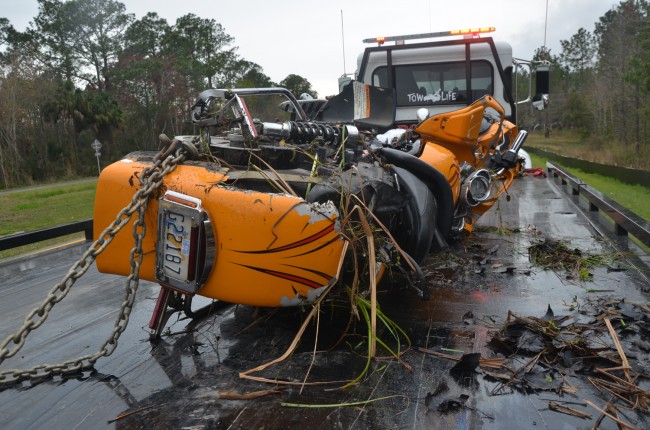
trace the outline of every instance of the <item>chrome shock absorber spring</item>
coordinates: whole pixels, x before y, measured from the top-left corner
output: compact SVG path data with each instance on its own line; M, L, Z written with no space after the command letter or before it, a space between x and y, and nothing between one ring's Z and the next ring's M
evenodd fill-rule
M338 143L340 134L337 127L326 124L304 121L290 121L290 138L297 142L305 143L318 138L330 144Z
M271 123L265 122L261 124L261 129L260 134L276 139L281 139L290 140L296 143L307 143L317 138L327 144L340 144L342 140L358 141L361 138L357 127L353 125L332 125L321 123L306 121L290 121L282 123Z

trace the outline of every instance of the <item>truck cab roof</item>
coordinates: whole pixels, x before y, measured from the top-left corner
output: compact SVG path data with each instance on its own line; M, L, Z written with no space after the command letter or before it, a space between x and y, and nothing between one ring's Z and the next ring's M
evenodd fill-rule
M515 108L511 91L511 80L513 59L511 46L505 42L496 42L490 37L482 37L414 43L400 43L393 45L383 45L367 48L359 58L356 76L358 81L375 86L395 89L396 124L412 122L416 120L416 111L424 106L432 115L466 106L486 94L494 96L505 109L507 118L514 120Z

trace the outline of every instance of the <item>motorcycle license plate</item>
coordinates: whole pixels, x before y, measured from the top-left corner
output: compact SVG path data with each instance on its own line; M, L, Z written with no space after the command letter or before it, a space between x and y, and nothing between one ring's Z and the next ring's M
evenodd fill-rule
M156 259L156 277L159 282L184 291L194 293L198 287L199 275L197 271L202 265L198 260L204 254L201 250L201 244L204 234L202 230L202 222L206 217L202 209L200 199L171 191L167 191L159 203L157 248Z

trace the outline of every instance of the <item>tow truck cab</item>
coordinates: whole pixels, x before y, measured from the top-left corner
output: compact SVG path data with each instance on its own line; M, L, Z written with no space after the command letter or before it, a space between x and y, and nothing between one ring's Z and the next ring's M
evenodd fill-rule
M530 76L536 65L531 62L513 58L512 48L507 42L496 42L490 37L481 37L480 34L495 31L494 27L481 28L422 34L365 39L364 43L377 43L376 47L369 47L359 56L356 80L362 83L395 90L395 126L402 127L413 126L417 120L416 111L421 108L427 108L431 116L467 106L484 95L490 94L504 107L507 119L516 124L517 105L532 101L536 108L543 109L548 102L548 67L538 67L536 95L532 97L532 81L529 82L528 93L526 99L518 100L512 89L513 74L516 67L527 68ZM462 38L413 43L405 43L409 40L446 37L447 36L462 36Z

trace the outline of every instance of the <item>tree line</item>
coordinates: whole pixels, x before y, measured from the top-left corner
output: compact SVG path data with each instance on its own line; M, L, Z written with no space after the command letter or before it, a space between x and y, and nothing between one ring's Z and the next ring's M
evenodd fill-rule
M238 55L234 41L217 21L190 14L184 15L171 24L152 11L138 20L117 0L38 0L38 13L25 31L17 31L6 18L0 18L0 189L64 177L92 175L96 173L94 151L90 145L96 139L102 143L102 160L114 160L131 151L158 148L158 134L178 135L194 133L188 113L196 95L206 88L285 86L296 94L308 93L317 96L306 79L293 73L276 85L263 71L261 66ZM528 128L543 124L549 130L562 128L574 130L591 142L633 148L639 154L647 147L650 104L650 8L647 0L626 0L614 5L595 24L592 32L581 27L570 39L561 41L561 52L556 56L544 47L536 50L533 59L551 62L551 107L540 116L527 111L520 114L521 125Z
M597 149L599 145L620 146L629 149L631 153L641 154L647 148L649 136L650 92L650 4L645 0L626 0L612 6L594 25L593 32L581 27L569 40L561 40L561 53L554 55L543 47L535 51L534 60L546 60L551 62L551 104L543 120L537 119L551 129L565 128L574 130ZM534 122L534 118L528 116L527 121Z
M307 93L317 98L309 82L299 75L291 74L279 83L273 83L260 66L239 56L234 41L217 21L190 14L184 15L171 24L152 11L140 19L127 12L125 5L116 0L38 0L38 13L25 31L17 31L8 19L0 17L0 189L63 177L96 175L96 164L91 143L96 139L102 143L102 159L114 160L131 150L158 149L158 134L179 135L193 133L189 116L190 108L198 93L207 88L284 86L296 94Z

